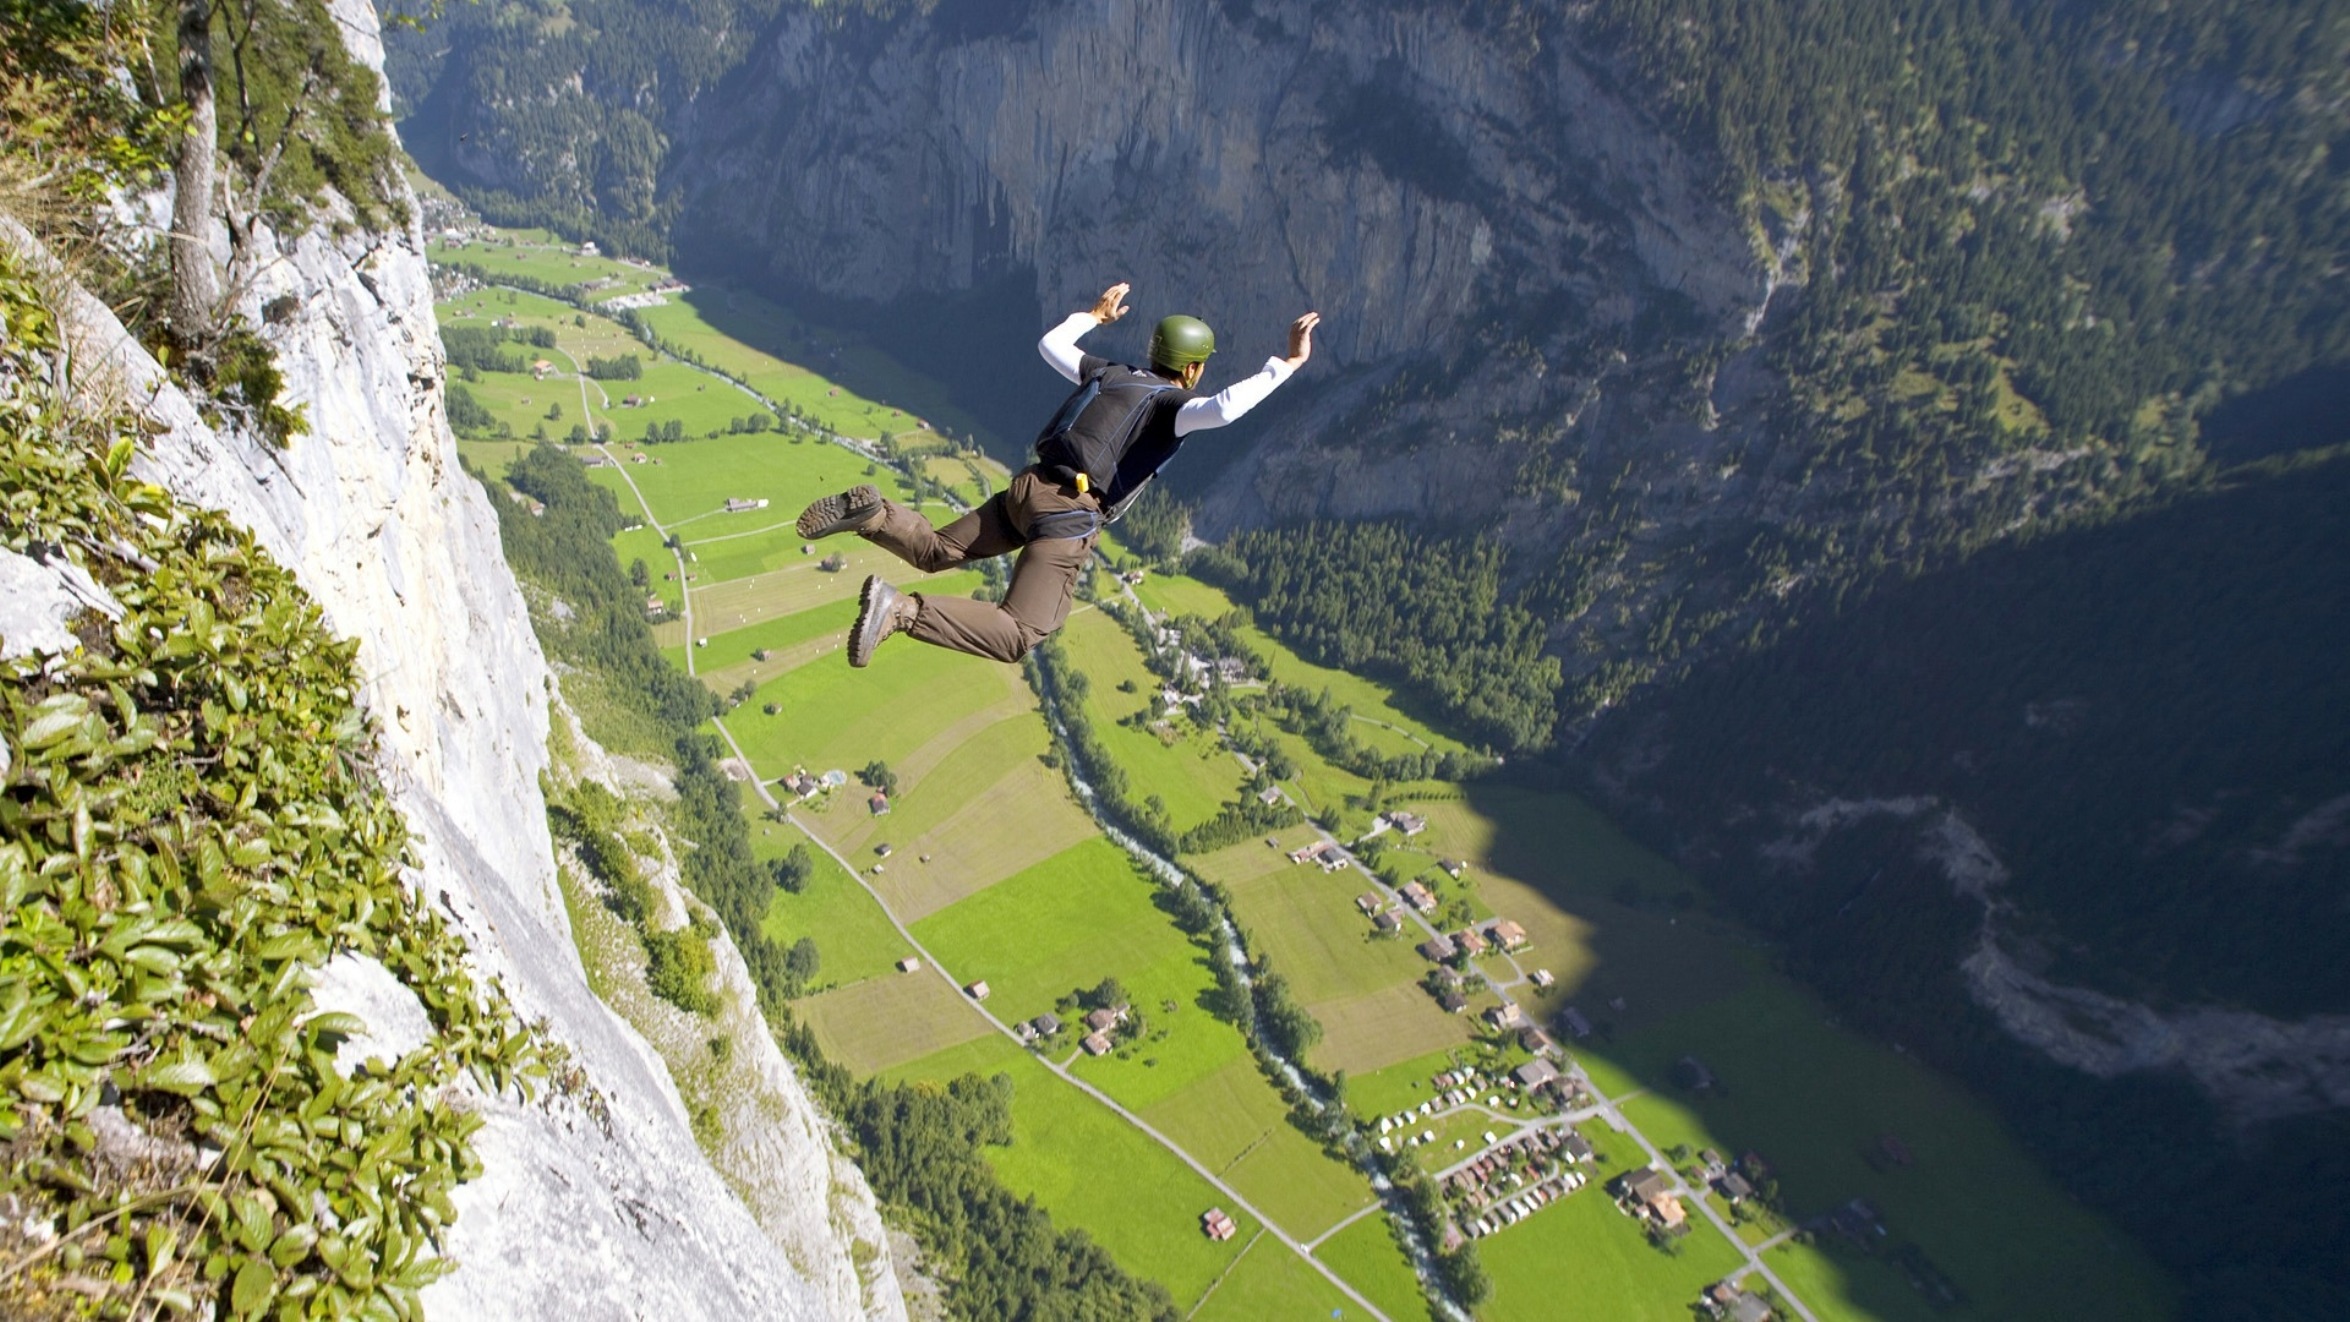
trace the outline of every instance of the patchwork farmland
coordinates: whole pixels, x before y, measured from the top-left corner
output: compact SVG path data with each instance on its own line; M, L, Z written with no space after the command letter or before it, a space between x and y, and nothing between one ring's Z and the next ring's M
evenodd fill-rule
M1259 1059L1219 984L1217 940L1186 929L1163 881L1110 842L1070 786L1067 748L1025 672L899 641L858 672L838 653L865 573L926 592L987 595L994 586L976 570L924 579L852 537L805 547L789 521L806 500L866 480L940 520L1006 477L929 383L742 290L673 291L629 314L493 283L500 272L608 297L653 293L668 273L581 254L540 235L491 231L434 251L493 282L452 281L443 324L553 333L524 372L477 370L467 385L488 416L461 448L491 483L536 432L567 447L642 525L614 540L623 568L642 562L648 610L668 657L732 703L721 728L771 809L752 829L764 855L807 843L818 863L802 889L774 895L769 931L818 944L823 969L794 1007L830 1057L861 1076L942 1081L971 1073L1012 1079L1014 1143L985 1153L1000 1177L1202 1317L1427 1317L1423 1287L1362 1164L1302 1117ZM1577 1190L1481 1233L1470 1195L1447 1194L1441 1222L1469 1240L1490 1290L1480 1318L1686 1317L1708 1287L1727 1282L1792 1315L1823 1319L1936 1317L1933 1282L1952 1282L1976 1316L2162 1314L2159 1278L2108 1229L2063 1198L1960 1086L1833 1025L1735 929L1683 900L1690 883L1572 797L1486 778L1385 783L1347 770L1268 694L1275 688L1330 695L1360 744L1381 754L1473 752L1377 682L1312 664L1244 619L1220 591L1110 541L1054 651L1066 710L1176 837L1249 805L1294 805L1305 818L1179 854L1318 1029L1300 1062L1336 1087L1363 1153L1401 1179L1471 1169L1532 1134L1576 1132L1592 1144ZM1609 1186L1650 1166L1671 1182L1685 1221L1674 1230ZM1418 947L1469 930L1496 947L1434 963ZM1199 649L1210 634L1234 639L1247 674L1229 681ZM1729 1200L1706 1154L1770 1172ZM643 364L624 392L582 369L630 353ZM868 398L821 370L835 360L896 390ZM1109 997L1125 1010L1090 1052L1083 1017ZM1201 1233L1208 1208L1231 1214L1228 1239ZM1558 1077L1529 1085L1517 1073L1541 1063ZM1839 1214L1859 1202L1883 1234Z

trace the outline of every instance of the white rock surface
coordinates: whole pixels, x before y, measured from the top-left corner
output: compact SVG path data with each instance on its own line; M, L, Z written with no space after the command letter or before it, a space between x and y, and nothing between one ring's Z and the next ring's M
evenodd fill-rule
M281 451L211 427L97 298L73 290L63 311L76 389L138 404L161 428L134 468L187 501L225 511L298 575L339 633L359 639L366 700L382 728L381 770L415 837L415 885L463 931L481 973L500 979L519 1011L568 1047L601 1101L480 1098L487 1123L475 1140L488 1171L457 1193L460 1216L445 1246L462 1268L426 1293L428 1313L446 1319L903 1318L897 1290L862 1286L841 1223L878 1227L869 1189L829 1144L825 1122L780 1056L769 1073L783 1105L755 1218L699 1151L677 1092L657 1057L591 993L571 942L538 781L545 764L550 679L483 493L460 469L442 406L443 369L419 229L385 233L315 231L261 253L240 309L258 325L262 306L291 295L295 311L263 331L278 349L290 399L307 407L310 433ZM397 1019L361 969L327 978L328 1003ZM375 60L373 11L349 2L336 5L357 54ZM0 240L47 261L20 228L0 223Z

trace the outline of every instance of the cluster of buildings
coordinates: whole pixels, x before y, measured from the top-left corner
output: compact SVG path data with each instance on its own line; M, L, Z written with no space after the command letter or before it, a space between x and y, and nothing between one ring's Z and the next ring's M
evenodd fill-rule
M848 779L845 772L837 769L827 771L818 776L798 767L776 782L776 786L797 800L803 800L828 790L844 786Z
M1652 1167L1643 1167L1620 1176L1616 1184L1618 1205L1621 1210L1641 1220L1656 1232L1668 1235L1686 1233L1687 1214L1667 1174Z
M1316 863L1326 872L1333 872L1351 867L1352 859L1340 845L1328 840L1316 840L1298 849L1291 851L1288 856L1292 864Z
M1090 1010L1082 1021L1087 1032L1080 1045L1087 1055L1097 1057L1108 1054L1114 1047L1113 1035L1117 1028L1124 1024L1129 1014L1129 1007L1123 1004Z
M1492 1234L1588 1183L1589 1176L1574 1168L1594 1160L1593 1146L1570 1128L1543 1128L1498 1145L1443 1179L1443 1189L1466 1206L1459 1223L1471 1238Z
M1378 820L1386 826L1398 831L1407 837L1417 836L1427 828L1428 824L1425 818L1407 811L1388 811L1380 815Z
M1023 1046L1054 1037L1061 1031L1062 1024L1058 1016L1050 1011L1016 1024L1012 1030Z

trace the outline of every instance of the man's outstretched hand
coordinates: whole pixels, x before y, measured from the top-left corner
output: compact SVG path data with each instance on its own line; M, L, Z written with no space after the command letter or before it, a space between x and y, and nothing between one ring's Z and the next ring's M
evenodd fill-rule
M1320 319L1318 312L1308 312L1293 322L1289 329L1287 364L1293 371L1303 366L1312 355L1312 334Z
M1128 311L1123 301L1131 286L1125 282L1120 282L1105 290L1091 310L1091 314L1099 324L1108 324L1122 318Z

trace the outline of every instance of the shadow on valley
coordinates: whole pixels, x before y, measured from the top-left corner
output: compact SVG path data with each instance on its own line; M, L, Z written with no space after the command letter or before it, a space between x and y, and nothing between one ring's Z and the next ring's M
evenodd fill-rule
M1848 1020L1986 1092L2051 1173L2126 1229L2182 1281L2189 1316L2350 1316L2340 1248L2350 1227L2338 1190L2350 1172L2350 1131L2337 1109L2244 1127L2176 1069L2092 1078L2013 1042L1972 1002L1958 965L1975 948L1982 912L1931 856L1945 808L1979 833L1999 861L2000 940L2028 974L2141 1002L2167 1014L2209 1005L2297 1020L2350 1007L2350 739L2350 519L2350 455L2324 452L2238 470L2213 490L2135 519L1985 552L1961 567L1900 585L1614 712L1577 753L1580 770L1611 797L1617 815L1704 879L1708 901L1772 936L1776 957ZM2291 1054L2235 1076L2275 1098L2330 1062ZM1699 906L1696 897L1635 879L1621 897L1650 907ZM1840 827L1801 815L1841 800ZM1488 782L1473 798L1512 793Z
M690 301L722 331L791 362L803 363L865 397L904 400L936 413L952 408L973 419L991 456L1016 465L1023 462L1036 429L1067 391L1039 362L1034 344L1044 329L1029 268L1010 269L969 290L902 298L883 305L828 295L770 277L757 257L708 241L680 243L676 270L688 282L732 281L747 285L814 327L815 340L778 335L775 326L724 307L724 295ZM871 345L909 370L903 374L878 370L875 362L851 351L838 353L843 334ZM812 344L823 351L811 359Z

